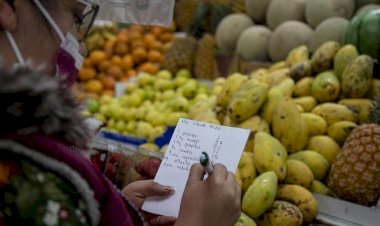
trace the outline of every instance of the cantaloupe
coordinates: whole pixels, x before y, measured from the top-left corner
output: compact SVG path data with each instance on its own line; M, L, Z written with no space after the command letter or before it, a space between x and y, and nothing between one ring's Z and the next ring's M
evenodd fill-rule
M306 0L272 0L268 8L266 19L267 25L273 30L284 21L293 20L305 21L305 10Z
M246 12L254 21L260 23L264 23L266 18L267 9L272 0L245 0L245 4Z
M251 18L247 15L242 13L234 13L236 14L231 14L225 17L219 24L216 30L216 35L215 33L217 44L222 53L231 54L235 52L236 45L239 37L242 32L247 28L255 24L254 23Z
M380 4L380 0L355 0L355 5L357 9L358 9L365 5L372 4Z
M341 44L343 43L343 39L345 32L347 26L348 26L349 22L347 19L340 17L333 17L325 20L318 25L314 32L314 33L310 39L309 45L308 46L310 51L313 52L323 43L327 41L335 41Z
M273 32L269 41L268 50L270 58L273 62L284 60L289 52L289 51L298 46L305 44L307 44L313 32L312 28L308 25L303 22L297 21L286 21L277 27Z
M339 16L339 17L343 17L349 20L353 15L355 8L355 0L308 0L306 4L305 15L307 23L311 26L315 28L323 21L328 18Z
M272 33L270 29L265 26L261 25L257 25L249 28L244 31L240 36L237 43L236 53L245 61L267 61L269 57L268 54L268 45L270 37Z
M380 8L380 4L367 4L369 5L365 5L357 9L356 13L355 14L355 15L359 15L361 13L369 10L378 9Z

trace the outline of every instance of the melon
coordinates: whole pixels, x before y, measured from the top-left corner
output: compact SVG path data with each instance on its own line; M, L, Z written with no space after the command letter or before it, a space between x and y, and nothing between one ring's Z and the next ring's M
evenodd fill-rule
M380 4L380 0L355 0L355 5L357 9L358 9L365 5L372 4Z
M357 9L357 10L355 14L356 15L358 15L363 12L375 9L379 9L380 8L380 4L367 4L369 5L365 5Z
M264 23L266 18L267 9L272 0L245 0L245 4L246 12L254 21L260 23Z
M269 6L266 17L266 21L268 26L273 30L279 25L285 21L294 20L305 21L304 13L305 11L306 0L286 0L288 1L280 0L272 0L272 1Z
M249 27L255 24L254 23L251 18L247 15L242 13L235 13L229 15L222 19L218 26L216 30L216 35L215 33L217 44L222 53L231 54L235 52L236 45L239 37L243 31Z
M343 43L343 39L345 32L347 26L348 26L349 22L347 19L340 17L333 17L323 21L323 22L318 25L314 32L314 33L310 39L309 45L308 46L310 51L313 52L322 44L327 41L335 41L341 44Z
M323 21L328 18L339 16L337 17L343 17L349 20L353 15L355 8L355 4L354 0L308 0L306 4L305 15L307 23L314 28L315 28Z
M357 15L352 19L347 27L344 37L344 43L348 44L352 44L356 46L359 52L359 53L368 55L375 59L379 62L380 50L380 9L373 9L375 10L366 11Z
M257 25L249 28L244 31L239 38L237 45L236 51L237 55L241 57L244 61L266 61L269 59L268 52L268 44L270 37L272 33L270 29L262 25Z
M301 45L307 44L313 32L312 28L308 25L303 22L297 21L286 21L277 27L273 32L269 41L268 50L270 58L273 62L284 60L289 52L294 48Z

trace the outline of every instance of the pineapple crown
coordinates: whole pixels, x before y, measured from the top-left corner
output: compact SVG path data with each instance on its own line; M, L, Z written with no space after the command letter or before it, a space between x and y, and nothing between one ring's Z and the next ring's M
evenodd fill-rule
M374 105L372 109L370 110L369 114L369 118L371 123L380 124L380 92L379 94L375 96L374 101Z

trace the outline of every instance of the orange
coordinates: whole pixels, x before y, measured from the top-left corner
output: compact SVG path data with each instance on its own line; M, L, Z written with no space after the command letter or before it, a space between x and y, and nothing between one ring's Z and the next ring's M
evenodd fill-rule
M120 66L122 62L122 60L121 56L115 55L111 57L111 64L113 65Z
M105 89L104 91L103 89L102 95L105 96L114 96L114 90L112 89Z
M149 33L145 35L144 38L144 42L146 46L150 46L152 43L156 41L156 38L153 34Z
M130 29L128 30L132 31L136 31L141 33L144 32L144 27L142 25L138 24L134 24L128 28Z
M156 26L151 29L151 33L157 38L159 38L162 32L162 28L157 26Z
M127 30L123 30L119 32L116 37L118 43L119 42L124 43L128 43L129 38L128 37L128 32Z
M135 70L131 69L127 71L127 76L130 77L135 76L137 73Z
M142 40L143 38L142 33L141 33L137 31L131 31L129 35L129 38L131 42L138 40Z
M96 77L96 70L92 68L82 67L81 67L79 71L78 76L81 81L86 81L92 79Z
M105 60L101 62L98 66L99 71L103 72L107 71L108 68L112 65L110 61L109 60Z
M152 43L151 46L148 47L151 49L161 51L163 50L163 46L161 42L160 41L156 41Z
M154 63L149 62L146 62L139 66L139 71L148 72L146 73L155 74L159 71L158 65L157 67Z
M107 75L109 76L106 76L103 78L101 80L102 83L104 88L107 89L113 89L115 85L116 81L114 77Z
M117 54L122 56L128 53L128 45L126 43L118 41L115 46L114 52Z
M107 40L104 45L103 48L104 51L108 57L112 56L113 54L113 52L115 44L115 40Z
M87 92L94 93L99 93L103 90L103 86L101 82L100 81L96 79L91 79L93 80L89 80L86 84L85 89Z
M160 51L156 50L150 50L148 53L148 61L156 63L161 63L163 59L163 57Z
M97 65L101 62L105 60L107 57L107 55L105 51L99 50L95 50L91 52L89 56L89 59L93 65Z
M82 67L92 67L92 63L90 59L89 58L85 58L83 62Z
M159 38L162 42L166 43L167 42L173 41L174 37L173 33L168 32L164 32L164 34L163 32Z
M137 48L133 50L132 55L134 62L138 64L142 62L146 59L147 55L146 50L144 48L138 47L140 48Z
M131 44L131 48L134 49L141 47L141 48L145 48L145 44L143 40L135 40L130 43Z
M133 64L133 59L131 55L125 55L122 59L121 65L119 65L123 68L121 69L127 70L133 68L134 62Z
M107 74L117 79L118 79L123 75L123 71L122 70L119 66L115 65L110 66L107 70Z

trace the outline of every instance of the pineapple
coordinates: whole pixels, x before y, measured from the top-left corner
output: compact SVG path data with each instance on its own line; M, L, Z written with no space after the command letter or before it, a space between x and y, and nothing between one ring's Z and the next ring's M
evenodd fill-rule
M195 11L198 5L198 3L202 0L177 0L175 4L174 17L177 26L180 32L181 31L186 31L189 27L193 17Z
M214 79L219 76L216 73L216 69L217 67L215 58L216 48L216 42L214 36L210 34L205 34L199 42L198 47L195 65L194 72L196 77L200 79L207 79L212 80Z
M173 42L171 46L167 51L164 58L163 67L168 70L172 73L175 74L178 70L183 69L187 69L192 70L195 62L195 57L197 49L197 41L194 37L188 36L186 37L176 38Z
M337 156L332 165L328 180L328 185L332 192L339 198L367 206L372 206L376 204L380 196L380 124L380 96L376 96L376 104L370 113L370 120L371 124L363 124L356 128L352 132L346 140L341 151Z

